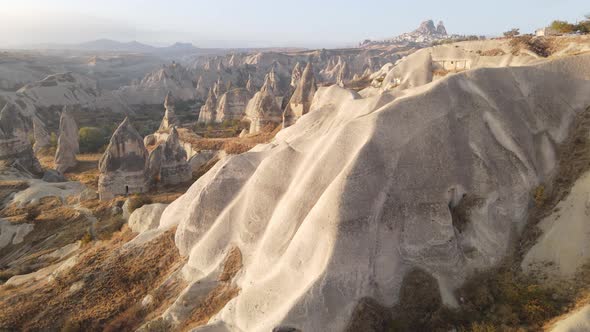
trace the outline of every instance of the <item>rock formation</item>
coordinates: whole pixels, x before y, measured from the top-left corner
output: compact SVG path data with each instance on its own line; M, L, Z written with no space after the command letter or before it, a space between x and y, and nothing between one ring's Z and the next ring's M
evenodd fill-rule
M28 137L25 123L20 113L17 109L15 105L11 103L7 103L0 112L0 166L5 167L12 167L36 174L40 174L42 170L40 165L34 154Z
M188 162L187 153L180 143L178 132L174 126L167 136L165 141L160 142L158 146L149 153L149 157L147 170L149 179L152 184L172 185L189 181L192 177L192 169Z
M226 88L226 86L220 76L217 81L214 83L213 88L213 92L216 98L220 99L222 95L227 91Z
M246 90L251 93L254 93L255 88L254 86L254 82L253 84L251 75L249 75L248 80L246 84Z
M76 156L79 152L79 136L78 127L72 115L67 106L64 106L60 119L59 133L56 153L55 156L55 169L59 172L63 174L70 168L75 166L77 163Z
M160 169L160 183L167 185L172 185L189 181L192 177L192 171L187 159L187 154L186 152L180 143L178 131L173 127L164 144Z
M180 123L176 116L175 109L175 101L173 95L169 91L165 98L164 104L165 110L165 114L160 125L159 130L160 131L168 132L173 126L178 126Z
M292 71L291 80L290 86L293 88L296 88L302 75L301 63L299 62L297 62Z
M345 82L349 80L350 76L350 72L347 61L344 61L341 66L336 78L336 82L339 86L343 87Z
M311 62L308 63L296 88L288 103L283 115L283 127L285 128L293 124L298 119L305 114L309 112L312 101L317 88Z
M267 75L264 83L262 87L247 104L246 111L246 118L250 123L249 133L252 134L259 132L261 128L268 123L281 123L282 119L282 111L280 107L277 103L276 98L271 87L270 75Z
M33 133L34 137L33 152L38 153L45 148L49 147L51 145L50 140L50 135L46 128L44 123L36 116L33 117Z
M240 271L232 281L241 289L203 330L271 331L278 326L288 326L303 331L345 331L361 299L367 297L388 308L396 303L406 275L416 269L426 271L445 304L457 303L453 293L471 273L500 264L515 237L526 226L532 188L546 181L557 165L558 146L565 141L574 115L583 115L590 102L590 56L581 55L533 67L482 69L445 77L434 84L404 91L403 97L396 98L387 92L367 98L336 86L318 89L312 111L294 125L279 132L274 141L252 151L222 159L184 194L163 212L159 229L177 226L175 240L181 254L189 257L183 272L190 284L163 316L168 322L182 324L201 302L202 295L217 285L203 286L220 275L229 252L239 252L244 259ZM458 207L468 208L467 219L457 217Z
M448 35L445 27L442 21L439 21L439 22L436 29L436 33L442 36L444 36Z
M146 192L149 188L146 170L148 157L148 153L144 145L143 139L133 127L127 117L116 130L111 138L107 149L99 161L99 169L100 173L98 187L99 195L101 200L107 200L112 198L117 195L123 195Z
M214 122L216 117L217 103L217 99L214 92L213 88L210 87L207 99L205 103L201 108L199 114L198 123L209 123Z
M207 96L207 89L205 86L202 75L201 77L200 75L197 81L195 94L195 98L201 100L206 98Z
M233 89L223 94L219 100L217 108L215 114L215 122L220 123L226 120L239 119L243 117L246 106L248 102L252 95L246 89L242 88L236 88L238 89Z

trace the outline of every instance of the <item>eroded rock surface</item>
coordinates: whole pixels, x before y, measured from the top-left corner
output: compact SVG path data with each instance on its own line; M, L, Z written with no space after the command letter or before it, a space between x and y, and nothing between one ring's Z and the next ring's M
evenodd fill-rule
M79 152L79 136L78 127L69 109L65 106L61 114L57 149L55 156L55 167L58 172L63 173L77 164L76 156Z

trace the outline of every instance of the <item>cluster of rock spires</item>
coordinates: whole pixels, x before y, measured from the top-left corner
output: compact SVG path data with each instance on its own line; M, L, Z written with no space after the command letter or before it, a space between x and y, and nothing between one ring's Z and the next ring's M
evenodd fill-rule
M411 43L426 44L438 40L449 38L449 36L443 22L441 20L435 27L434 20L428 20L421 23L417 29L411 32L402 34L398 36L379 42L368 40L364 41L360 46L362 47L369 46L373 44L392 43Z
M99 195L101 200L107 200L119 195L125 195L145 192L157 185L172 185L189 181L192 177L192 171L187 159L187 153L181 144L177 129L178 121L174 112L174 98L170 92L165 99L165 114L158 132L143 139L135 129L128 118L121 123L111 138L109 145L99 163ZM146 145L150 145L150 150L146 149Z
M25 122L20 113L17 109L14 104L7 103L0 113L0 166L5 167L13 167L31 173L38 174L42 172L41 165L35 156L27 134L27 130Z
M60 117L60 121L58 143L55 158L55 169L62 174L69 169L73 167L77 164L76 156L79 152L79 136L78 127L74 119L66 105L64 107Z
M309 112L314 95L317 90L316 82L311 62L309 62L303 72L295 90L292 95L283 114L283 128L287 127L293 124L298 119L305 114Z

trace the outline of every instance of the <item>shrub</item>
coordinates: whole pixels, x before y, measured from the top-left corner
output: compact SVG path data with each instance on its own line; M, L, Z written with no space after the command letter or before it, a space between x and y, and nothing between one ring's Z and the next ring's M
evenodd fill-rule
M514 28L510 30L503 33L504 37L511 38L513 38L521 34L518 28Z
M50 144L52 148L57 148L58 140L58 138L55 132L51 132L50 139Z
M83 153L94 153L99 152L101 148L105 146L109 141L105 131L99 128L93 127L83 127L79 129L79 139L80 151Z
M129 203L129 213L131 213L137 209L143 206L148 204L152 204L152 199L142 194L138 194L131 197Z
M537 207L541 207L545 201L546 197L545 192L545 187L542 185L540 185L535 188L533 193L533 197L535 204Z
M79 240L81 241L81 245L83 246L89 243L93 240L93 238L89 230L82 236L83 237Z
M576 31L576 26L565 21L562 21L556 20L551 23L550 28L555 31L561 33L572 33Z

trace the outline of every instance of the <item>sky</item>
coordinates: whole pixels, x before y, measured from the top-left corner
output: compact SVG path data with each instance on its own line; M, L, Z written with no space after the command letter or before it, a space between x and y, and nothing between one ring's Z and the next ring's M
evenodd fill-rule
M296 0L292 1L276 0L107 0L94 1L82 0L0 0L0 47L12 47L25 45L55 43L76 43L104 38L122 41L136 40L145 43L159 46L171 44L177 41L190 42L200 47L325 47L352 46L365 39L383 39L413 30L425 19L443 20L449 33L493 36L515 27L524 32L532 32L556 19L572 21L583 19L584 14L590 14L590 0L496 0L490 1L442 0Z

